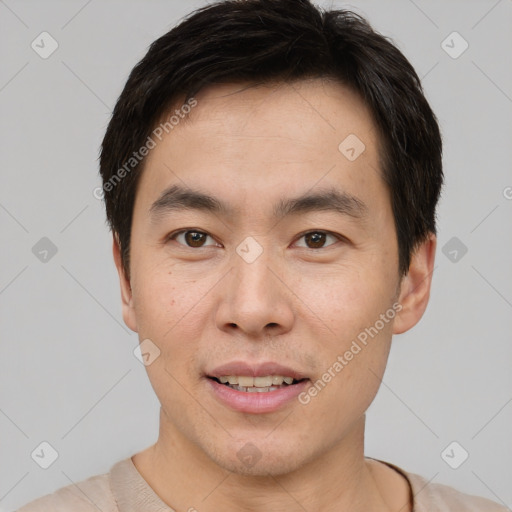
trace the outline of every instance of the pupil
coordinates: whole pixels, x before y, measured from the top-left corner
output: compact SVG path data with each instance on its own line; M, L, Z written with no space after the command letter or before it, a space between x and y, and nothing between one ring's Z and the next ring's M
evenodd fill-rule
M306 237L308 244L312 244L314 248L321 247L325 242L326 233L320 233L316 232L311 234L306 235Z

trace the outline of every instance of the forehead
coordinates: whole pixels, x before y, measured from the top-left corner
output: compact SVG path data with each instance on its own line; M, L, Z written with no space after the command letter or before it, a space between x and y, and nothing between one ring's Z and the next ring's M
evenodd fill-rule
M139 186L140 195L153 202L162 191L174 183L201 189L211 195L223 197L234 204L251 199L259 192L261 202L275 194L281 198L286 190L292 195L299 195L318 184L327 187L338 187L344 192L374 196L383 193L384 185L380 177L379 162L379 140L371 114L357 94L335 82L315 79L287 84L226 84L204 89L196 96L197 106L165 135L147 157ZM172 110L181 108L179 103Z
M333 80L311 79L290 83L238 84L226 84L205 88L196 97L197 105L182 123L173 130L177 138L186 138L192 129L195 137L200 137L204 140L206 133L211 141L214 136L230 135L231 139L246 140L252 138L255 144L262 142L268 143L272 137L286 150L287 143L302 144L306 149L310 145L318 145L320 138L324 138L326 145L341 141L349 134L356 135L369 146L377 146L376 131L370 110L357 93ZM210 132L212 124L216 125L216 132Z

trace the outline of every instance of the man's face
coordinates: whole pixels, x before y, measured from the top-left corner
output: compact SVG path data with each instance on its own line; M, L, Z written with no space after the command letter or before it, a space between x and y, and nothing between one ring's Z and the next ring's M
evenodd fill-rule
M288 472L361 437L365 412L377 392L389 352L399 283L397 242L389 195L380 174L377 133L368 110L356 95L339 85L316 80L289 85L250 87L227 85L202 91L188 119L180 122L149 154L137 191L131 238L131 293L124 312L126 323L139 333L140 340L150 339L162 352L146 369L162 407L162 436L200 457L236 472L266 475ZM216 201L185 200L182 191L208 195ZM241 391L222 383L229 376L243 377L237 384L246 386ZM258 379L254 384L268 388L258 393L250 387L254 376L274 379ZM299 382L287 385L280 377L292 377ZM316 393L307 391L318 381Z

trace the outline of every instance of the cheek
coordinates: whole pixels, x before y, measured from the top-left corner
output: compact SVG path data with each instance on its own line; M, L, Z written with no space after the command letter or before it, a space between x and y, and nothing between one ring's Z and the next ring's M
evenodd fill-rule
M198 371L197 355L199 343L210 305L207 293L212 285L207 279L177 279L177 272L156 268L154 272L146 272L133 287L134 303L139 329L140 340L149 339L160 349L159 355L146 369L151 384L160 402L177 424L186 421L187 414L180 413L180 418L174 418L172 411L184 411L190 409L189 395L182 390L187 387L188 392L194 393L194 387L197 383Z
M317 404L342 403L350 407L365 409L373 399L385 368L390 348L393 320L396 313L393 303L395 285L392 279L377 276L372 272L363 272L360 267L351 269L343 268L331 275L315 276L301 281L300 292L305 302L329 329L325 335L315 340L317 352L321 363L317 377L321 380L318 387L322 389L323 400L319 400ZM323 391L322 382L328 382Z
M303 301L322 321L341 342L354 338L363 330L373 325L392 304L395 290L395 284L383 271L381 275L375 275L373 271L366 271L360 266L347 266L326 272L305 274L297 286L297 294Z
M139 329L139 336L141 340L149 338L157 345L161 352L161 363L174 374L184 375L186 371L193 371L195 366L188 364L182 364L197 353L198 344L202 337L202 332L208 320L208 312L211 307L208 292L215 283L208 279L177 278L177 273L166 270L156 270L151 273L147 273L133 286L134 307Z
M385 283L380 286L371 278L360 273L355 273L353 279L337 277L311 280L309 283L303 282L302 294L309 290L308 301L319 318L329 326L330 332L321 338L315 339L316 351L320 364L313 384L317 391L311 391L311 396L304 396L303 403L308 402L304 411L315 417L322 417L323 428L327 432L345 432L351 424L363 415L375 397L385 369L391 343L392 318L394 314L390 292L393 287ZM381 320L381 315L389 311L387 321Z

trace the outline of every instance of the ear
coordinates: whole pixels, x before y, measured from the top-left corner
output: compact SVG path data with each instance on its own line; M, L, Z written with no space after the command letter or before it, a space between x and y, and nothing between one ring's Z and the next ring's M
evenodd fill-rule
M393 334L400 334L410 329L419 322L425 311L429 300L437 241L435 234L430 234L426 240L420 244L412 255L408 273L402 279L400 286L400 292L398 302L401 304L402 308L395 317L393 328Z
M121 293L123 318L126 325L134 332L138 332L135 311L133 304L133 297L130 282L126 275L122 261L120 246L116 233L113 236L113 254L114 260L119 276Z

